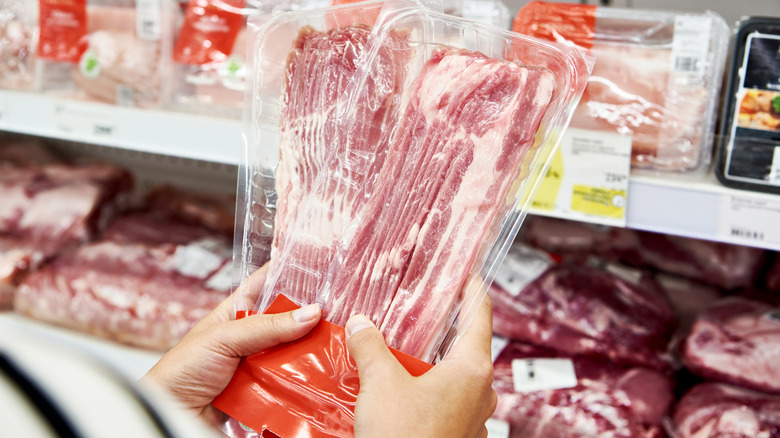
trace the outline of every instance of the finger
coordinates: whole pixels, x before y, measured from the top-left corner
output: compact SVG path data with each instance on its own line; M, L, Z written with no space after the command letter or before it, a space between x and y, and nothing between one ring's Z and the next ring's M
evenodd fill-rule
M492 362L491 350L492 330L492 302L489 296L486 294L481 304L475 313L473 319L465 331L457 341L445 359L452 357L461 359L465 358L471 360L487 360Z
M243 357L299 338L311 331L321 318L321 308L316 304L312 304L290 312L267 315L255 315L233 321L229 321L219 325L217 329L210 332L213 339L214 348L220 349L223 354L232 357Z
M389 373L405 371L390 351L381 333L371 321L363 315L354 315L347 321L346 328L347 344L350 356L354 359L358 369L359 378L361 382L372 379L376 375L385 376Z
M193 328L193 332L202 330L210 327L219 322L228 321L234 319L236 309L252 310L265 283L269 264L267 263L257 270L238 287L231 295L227 297L211 312L205 317Z
M476 438L487 438L488 436L488 431L486 426L483 426L480 431L476 436Z

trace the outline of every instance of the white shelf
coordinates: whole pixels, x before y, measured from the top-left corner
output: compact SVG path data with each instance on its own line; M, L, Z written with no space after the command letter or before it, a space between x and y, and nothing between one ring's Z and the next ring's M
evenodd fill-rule
M46 324L32 320L11 312L0 312L0 333L7 333L12 331L8 329L16 329L37 335L48 340L52 340L63 346L81 351L105 363L132 381L140 379L161 357L162 353L126 346L78 332Z
M0 131L6 131L108 146L226 164L238 164L241 146L241 122L236 120L167 111L142 109L66 99L38 94L0 90Z

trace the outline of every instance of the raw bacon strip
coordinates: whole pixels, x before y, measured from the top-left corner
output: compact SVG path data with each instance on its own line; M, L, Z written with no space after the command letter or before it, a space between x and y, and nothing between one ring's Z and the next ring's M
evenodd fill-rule
M282 293L301 304L313 302L326 270L331 263L338 243L357 218L367 198L364 190L377 173L389 143L389 132L386 127L395 125L398 111L398 98L404 74L404 39L392 37L380 50L377 65L373 66L353 113L345 116L338 113L343 96L356 72L370 34L370 28L358 25L319 33L307 27L302 31L289 58L282 111L280 162L276 172L277 202L272 273L268 288ZM329 169L328 175L321 175L321 169Z
M330 296L325 301L325 316L332 322L343 325L353 313L364 313L381 326L390 345L418 358L430 359L439 342L438 337L454 311L453 306L480 247L503 208L509 185L517 179L521 163L532 144L541 118L550 102L555 80L548 71L532 69L465 50L443 48L435 50L415 82L407 109L398 127L387 158L358 228L330 288Z

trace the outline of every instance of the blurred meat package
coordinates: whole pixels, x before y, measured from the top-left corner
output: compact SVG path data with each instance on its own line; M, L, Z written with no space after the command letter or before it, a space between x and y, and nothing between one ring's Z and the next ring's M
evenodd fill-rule
M711 159L719 94L729 40L729 28L723 18L711 12L696 13L612 8L593 5L532 1L518 11L512 26L514 31L554 41L573 43L587 50L597 59L590 81L571 122L571 127L626 135L632 138L632 167L657 171L689 172L706 170Z
M36 34L37 6L35 1L9 0L0 0L0 88L24 91L32 88L34 81L34 64L37 39Z
M714 438L718 437L739 438L777 437L780 430L780 396L762 393L722 383L707 382L697 385L687 392L676 404L672 418L672 437L677 438Z
M96 236L126 203L133 181L129 173L115 166L103 163L69 164L59 161L39 144L34 142L12 140L0 146L0 307L8 307L12 300L15 289L26 273L37 268L42 262L61 251L90 240Z
M759 293L725 297L715 302L697 319L683 345L681 355L686 368L703 377L769 393L780 394L780 336L780 299Z
M159 107L166 102L170 74L171 20L170 3L162 1L104 0L76 0L66 3L53 0L40 0L40 39L38 53L40 74L38 87L44 92L63 96L128 106Z
M569 355L584 355L604 357L614 362L667 370L671 367L671 358L668 352L669 341L676 325L672 308L664 292L654 280L638 271L608 264L599 266L592 263L566 262L557 264L543 252L516 245L508 254L490 290L494 305L494 332L509 338L556 350Z
M660 438L664 436L662 422L673 400L672 382L667 376L654 370L638 367L622 367L610 361L583 357L570 357L541 348L510 341L500 352L494 350L494 388L498 396L498 403L492 419L506 424L509 433L503 436L514 438Z
M232 242L225 230L212 229L212 216L222 213L207 211L207 206L223 202L213 199L205 202L198 212L184 218L174 209L154 207L125 215L113 222L100 239L66 252L27 277L20 287L14 303L16 311L38 319L144 348L163 350L170 348L199 320L206 315L229 294L231 286L231 266ZM195 205L208 198L203 195L193 195L179 190L177 205ZM166 187L163 193L153 193L149 199L173 198L176 191Z

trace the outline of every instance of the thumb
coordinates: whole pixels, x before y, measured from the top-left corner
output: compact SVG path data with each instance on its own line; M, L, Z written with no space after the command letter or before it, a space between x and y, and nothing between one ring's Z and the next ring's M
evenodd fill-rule
M259 314L221 324L220 329L211 332L216 344L227 350L228 355L234 357L244 357L301 337L310 332L320 320L321 310L318 304L312 304L290 312L275 314Z
M386 344L383 336L373 323L364 315L354 315L348 321L346 325L347 346L350 354L357 365L361 386L374 375L385 376L389 373L404 371L401 365L392 354Z

